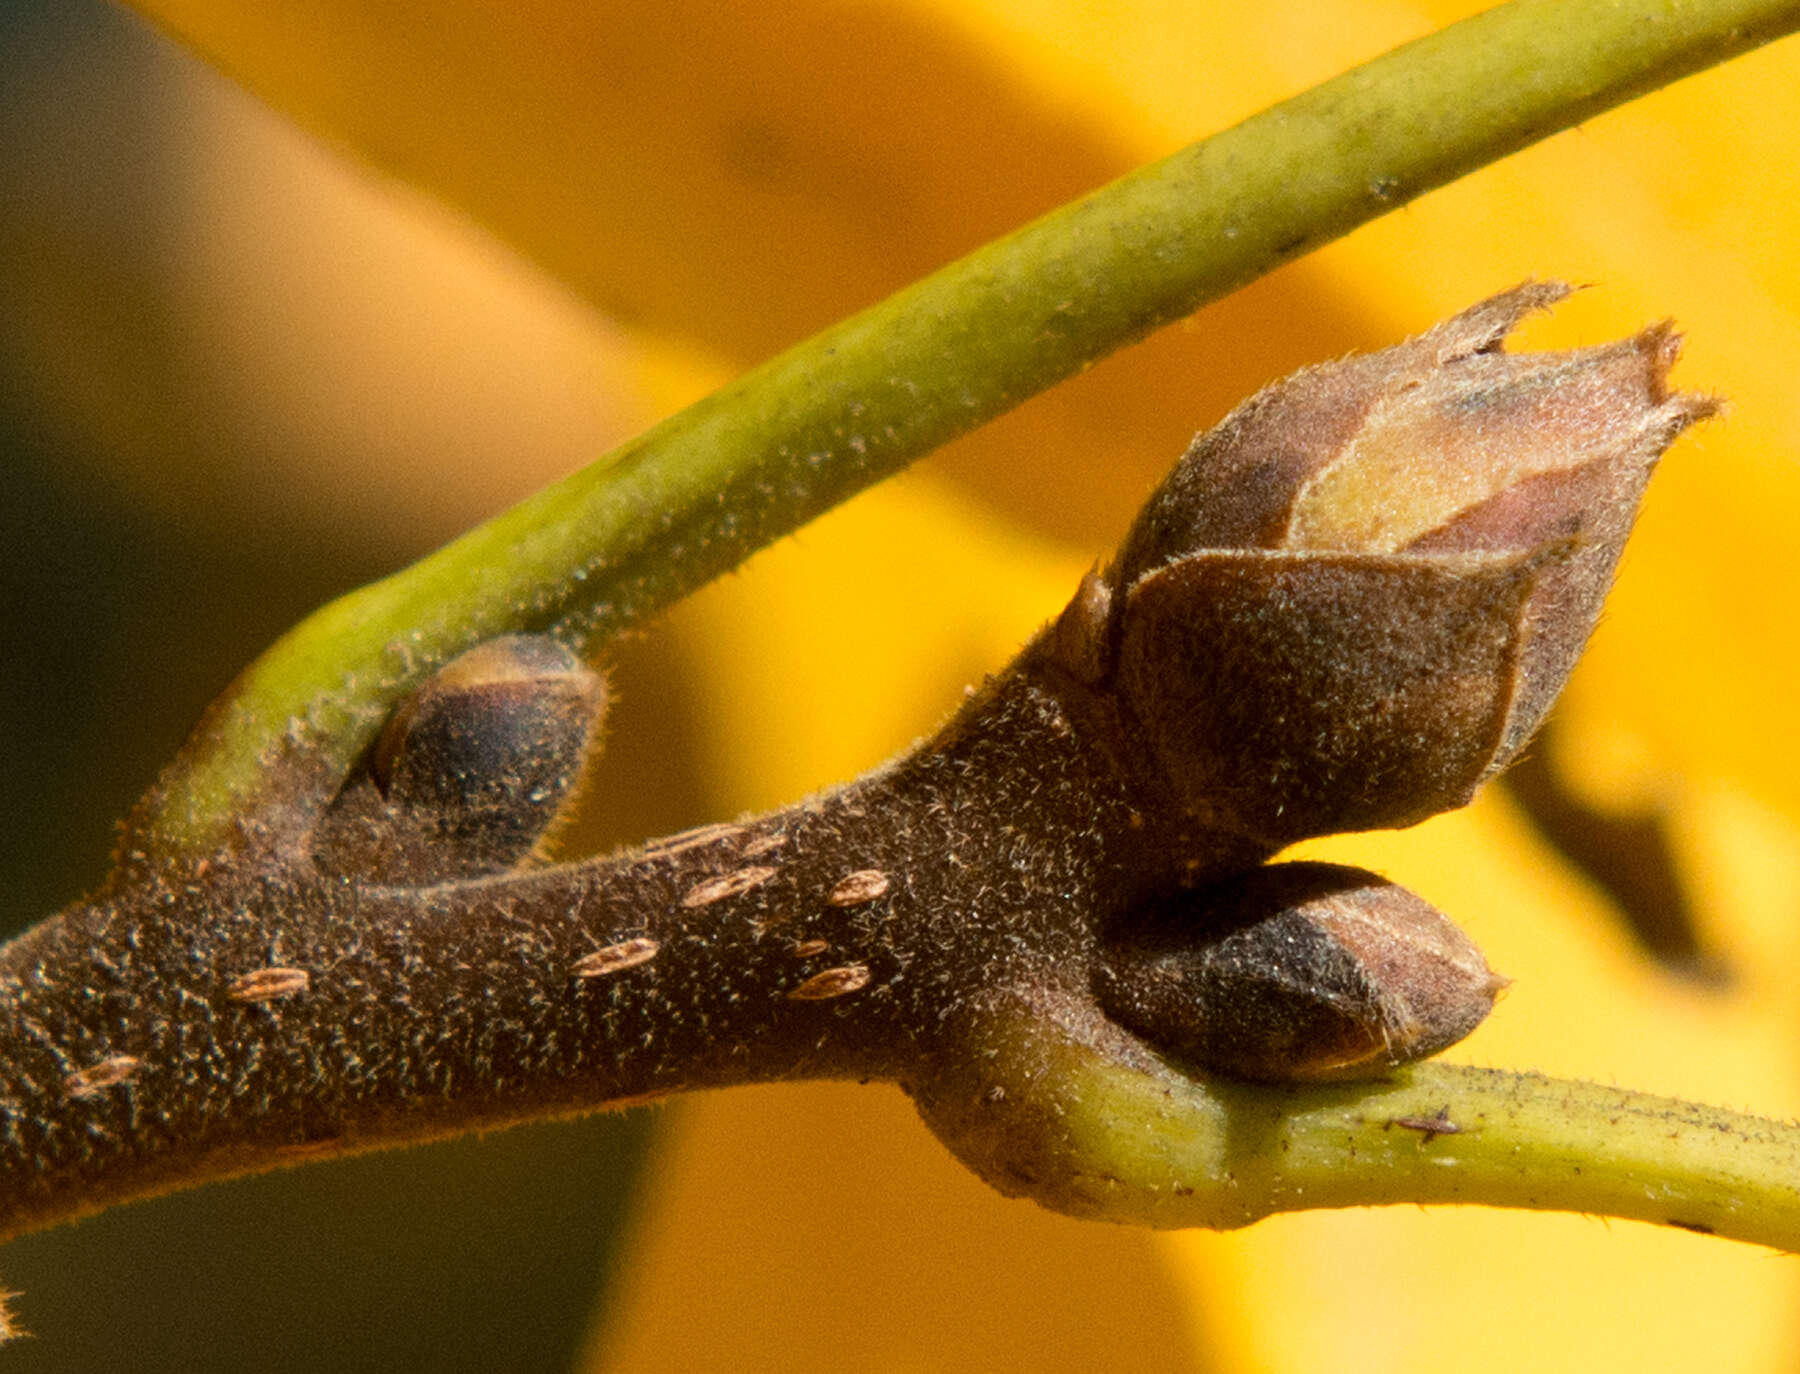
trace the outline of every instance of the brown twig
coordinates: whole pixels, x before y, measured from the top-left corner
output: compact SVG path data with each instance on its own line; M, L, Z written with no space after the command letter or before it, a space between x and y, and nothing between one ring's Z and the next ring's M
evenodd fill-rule
M1498 346L1523 313L1558 299L1564 288L1527 284L1386 352L1306 372L1252 400L1192 449L1141 517L1112 568L1087 579L1067 610L924 747L842 790L770 815L675 837L610 859L533 868L529 851L566 801L604 695L596 677L548 639L495 640L448 665L396 712L369 754L320 806L316 762L303 752L269 760L272 802L243 817L236 842L196 862L130 835L113 885L0 949L0 1233L12 1233L151 1192L256 1169L704 1087L797 1077L887 1078L905 1085L962 1155L995 1182L1071 1206L1055 1160L1069 1126L987 1071L986 1055L1027 1027L1030 1063L1068 1058L1166 1078L1170 1062L1270 1080L1379 1075L1461 1037L1485 1014L1498 984L1468 940L1411 894L1355 870L1259 865L1286 842L1326 831L1404 823L1461 803L1530 736L1591 625L1652 462L1707 403L1667 394L1668 330L1573 354L1508 356Z

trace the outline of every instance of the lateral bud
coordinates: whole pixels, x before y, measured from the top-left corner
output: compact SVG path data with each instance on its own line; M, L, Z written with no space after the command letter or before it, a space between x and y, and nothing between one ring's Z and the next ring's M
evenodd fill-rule
M605 699L604 680L567 648L546 636L508 636L483 643L451 661L395 710L370 753L366 766L348 785L316 831L314 854L325 867L390 882L432 882L502 871L523 862L572 799Z
M1404 1064L1432 1055L1465 1037L1485 1018L1506 981L1492 973L1475 944L1436 909L1405 889L1363 870L1319 863L1287 863L1260 868L1217 885L1182 895L1137 916L1105 942L1097 976L1097 994L1106 1013L1160 1050L1216 1072L1263 1082L1374 1079Z

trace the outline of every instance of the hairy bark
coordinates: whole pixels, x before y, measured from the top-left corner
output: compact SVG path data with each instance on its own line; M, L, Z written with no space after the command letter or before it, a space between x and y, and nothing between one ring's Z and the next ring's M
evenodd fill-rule
M929 747L842 791L770 815L678 836L612 858L406 886L372 883L310 859L272 866L260 852L217 861L187 882L164 881L63 913L0 951L0 1096L0 1228L8 1231L193 1180L699 1088L794 1077L914 1079L958 1046L959 1024L1008 996L1086 1002L1097 930L1145 898L1255 863L1263 854L1186 831L1128 762L1116 711L1035 654L968 705ZM279 849L300 848L306 836L275 836Z

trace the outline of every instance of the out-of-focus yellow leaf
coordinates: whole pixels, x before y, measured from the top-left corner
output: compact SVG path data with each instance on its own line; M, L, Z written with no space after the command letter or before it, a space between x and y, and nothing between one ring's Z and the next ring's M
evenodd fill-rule
M327 141L466 212L622 323L697 346L738 366L755 362L1020 223L1257 107L1254 83L1188 78L1166 133L1145 119L1146 101L1128 101L1090 80L1096 57L1071 30L1071 51L1036 42L1016 51L995 40L1021 30L1022 17L973 7L949 20L926 5L806 2L769 6L690 0L655 6L546 0L515 4L322 1L302 7L198 0L134 0L135 6ZM1062 536L1083 539L1096 524L1115 535L1191 429L1260 384L1314 358L1380 339L1305 265L1206 312L1197 331L1172 331L954 446L939 462L1013 513ZM1416 15L1350 30L1283 91L1430 27ZM1254 25L1177 7L1166 16L1211 54L1228 52ZM1129 65L1120 60L1114 83L1128 86ZM1172 84L1178 66L1157 59Z

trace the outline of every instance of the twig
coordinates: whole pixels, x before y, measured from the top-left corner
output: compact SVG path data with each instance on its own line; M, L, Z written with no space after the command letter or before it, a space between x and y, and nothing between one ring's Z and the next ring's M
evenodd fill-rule
M1306 371L1254 398L1191 448L1106 569L926 746L842 790L758 819L710 827L608 859L533 868L530 850L566 801L604 694L594 673L547 638L491 640L429 678L320 803L316 761L268 779L292 795L247 817L232 846L194 862L128 864L114 888L0 948L0 1232L13 1233L160 1190L317 1157L700 1088L795 1077L885 1078L902 1084L950 1147L998 1187L1076 1214L1160 1225L1235 1225L1286 1207L1448 1200L1603 1210L1800 1249L1799 1129L1533 1076L1404 1067L1468 1033L1499 986L1471 944L1425 904L1369 873L1264 860L1314 833L1398 824L1459 804L1524 746L1592 625L1651 465L1712 403L1667 391L1676 342L1667 327L1571 354L1505 355L1499 345L1521 316L1567 288L1527 283L1386 352ZM1247 1087L1226 1075L1276 1081L1372 1078L1377 1084Z

